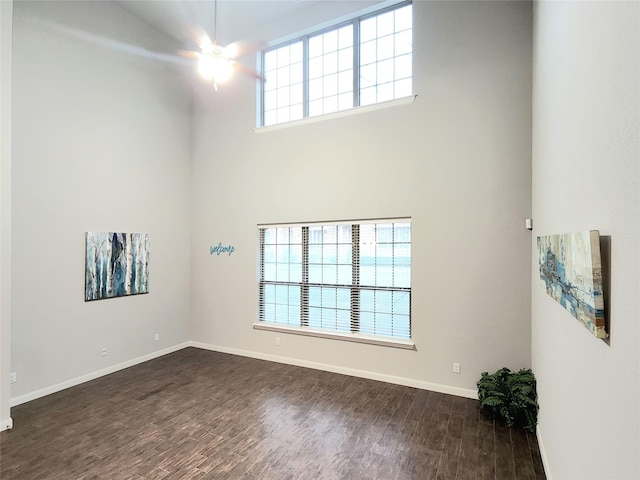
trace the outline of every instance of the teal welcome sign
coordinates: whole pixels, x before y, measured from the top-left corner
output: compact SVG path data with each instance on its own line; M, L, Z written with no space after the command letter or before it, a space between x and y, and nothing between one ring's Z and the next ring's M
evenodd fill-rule
M215 254L219 256L220 255L224 253L230 256L234 251L235 250L234 246L230 244L226 246L225 247L222 243L218 243L218 244L214 246L212 245L210 248L210 255L214 255Z

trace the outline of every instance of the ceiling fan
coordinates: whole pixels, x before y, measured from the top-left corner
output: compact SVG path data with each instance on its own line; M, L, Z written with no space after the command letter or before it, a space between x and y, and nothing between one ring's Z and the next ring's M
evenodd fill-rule
M213 82L214 87L217 92L218 88L218 83L222 83L228 80L232 75L235 67L244 73L259 79L263 78L258 73L243 66L235 61L240 53L249 53L247 52L241 52L241 42L235 42L225 46L218 44L217 39L218 9L218 0L214 0L214 18L213 41L210 37L201 27L194 29L193 33L201 51L181 51L180 54L185 57L197 59L197 71L205 80ZM259 49L260 45L253 45L249 50L255 51Z
M218 0L214 0L214 10L213 41L202 26L197 25L190 28L190 37L199 47L201 51L180 50L169 53L153 51L117 40L103 37L67 26L46 22L51 27L64 33L96 45L138 56L175 64L193 66L195 61L196 70L204 80L212 83L217 92L218 84L229 80L235 71L239 71L244 74L262 81L263 77L254 70L245 66L237 60L240 56L257 51L264 47L264 43L234 42L226 46L217 43L218 25Z

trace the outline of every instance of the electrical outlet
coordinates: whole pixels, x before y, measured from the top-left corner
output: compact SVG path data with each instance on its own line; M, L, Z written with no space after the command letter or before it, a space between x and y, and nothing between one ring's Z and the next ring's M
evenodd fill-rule
M457 362L454 362L453 365L453 373L460 374L461 372L461 364Z
M102 348L101 352L101 356L106 356L107 354L107 348Z
M275 337L275 344L276 346L280 346L280 337Z
M15 372L11 372L9 377L10 381L10 383L15 383L17 380L17 373Z
M155 333L154 340L154 341L158 342L156 341L159 341L160 336L159 333Z

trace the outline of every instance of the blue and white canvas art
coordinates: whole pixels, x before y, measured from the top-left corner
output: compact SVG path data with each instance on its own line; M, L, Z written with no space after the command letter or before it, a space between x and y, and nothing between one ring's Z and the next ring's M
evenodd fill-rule
M539 252L539 268L541 284L549 295L557 301L598 338L608 338L605 325L602 273L599 230L575 233L537 237L537 244Z
M149 292L149 251L150 247L149 234L137 233L93 232L86 232L85 239L86 252L85 259L85 301L147 293Z

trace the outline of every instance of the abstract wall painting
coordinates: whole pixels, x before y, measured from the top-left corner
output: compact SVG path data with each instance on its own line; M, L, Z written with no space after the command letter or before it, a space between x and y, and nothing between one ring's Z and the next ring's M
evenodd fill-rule
M149 234L135 233L95 232L86 232L85 239L85 301L89 301L122 296L141 294L149 292L149 251L150 247Z
M598 338L604 338L608 337L605 323L602 272L599 230L547 236L538 236L537 241L539 256L539 268L541 284L549 295L557 301Z

